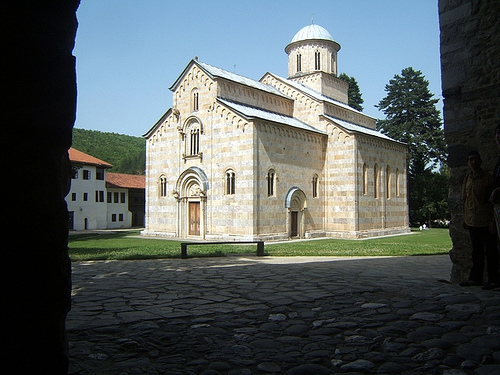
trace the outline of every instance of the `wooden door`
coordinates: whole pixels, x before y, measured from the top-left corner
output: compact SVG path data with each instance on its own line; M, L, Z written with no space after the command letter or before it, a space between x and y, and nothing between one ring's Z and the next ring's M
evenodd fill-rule
M189 235L200 235L200 202L189 202Z
M297 237L298 233L298 211L291 211L291 221L290 236L293 237Z

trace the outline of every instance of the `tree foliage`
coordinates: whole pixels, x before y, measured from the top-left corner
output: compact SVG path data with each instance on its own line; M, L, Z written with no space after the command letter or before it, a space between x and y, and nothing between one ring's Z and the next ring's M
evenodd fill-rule
M377 129L390 137L407 144L409 151L409 171L411 175L421 173L426 169L432 169L441 163L445 163L447 155L443 129L439 111L434 107L439 99L433 99L433 95L428 88L429 83L420 71L416 71L410 67L402 70L402 74L394 76L385 87L387 94L376 106L386 115L386 119L377 121Z
M438 101L428 89L429 82L424 77L421 72L409 67L402 70L401 75L395 75L384 88L387 94L376 106L386 115L385 119L377 121L377 129L394 139L406 143L408 147L408 173L410 222L421 223L428 222L429 227L433 219L444 219L443 215L448 215L446 206L447 188L447 177L446 170L441 167L446 161L447 155L446 146L440 113L435 106Z
M145 174L145 139L128 135L75 128L73 131L73 142L72 147L78 150L105 161L113 165L110 171L115 172L140 175Z
M355 78L349 76L345 73L342 73L338 78L343 80L349 84L348 95L348 104L353 108L359 111L364 110L362 105L364 101L358 84Z

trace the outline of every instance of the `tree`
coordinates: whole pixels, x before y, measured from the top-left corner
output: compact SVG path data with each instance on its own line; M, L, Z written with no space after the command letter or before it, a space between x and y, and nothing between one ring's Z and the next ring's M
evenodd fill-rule
M342 73L338 78L343 80L349 84L348 95L348 102L349 106L361 112L363 109L362 105L364 101L361 94L359 86L355 78L351 77L344 73Z
M446 200L446 190L434 183L438 180L442 182L444 178L435 170L446 162L447 152L440 114L435 106L438 101L428 89L429 82L425 78L421 72L409 67L402 70L401 75L395 75L384 88L387 94L376 106L386 115L385 119L377 121L377 129L392 138L407 144L408 148L408 161L409 209L411 222L427 222L430 227L432 217L435 218L439 211L442 215L443 210L438 208L442 202Z

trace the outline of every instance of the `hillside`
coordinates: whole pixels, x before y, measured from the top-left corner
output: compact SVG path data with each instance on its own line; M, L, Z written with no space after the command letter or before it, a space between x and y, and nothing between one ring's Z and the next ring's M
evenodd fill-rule
M121 134L73 128L73 142L72 147L78 150L105 161L113 165L110 171L124 173L140 175L145 173L145 139L138 137Z

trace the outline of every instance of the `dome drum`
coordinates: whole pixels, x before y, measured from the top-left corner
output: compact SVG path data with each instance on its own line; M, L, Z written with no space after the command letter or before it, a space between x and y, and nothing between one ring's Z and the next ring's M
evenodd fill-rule
M337 53L340 49L340 45L335 41L327 30L320 26L312 24L301 29L292 39L291 43L286 46L285 50L288 55L288 75L290 78L312 73L322 72L330 74L337 75Z
M339 43L336 42L328 31L319 25L311 24L299 30L292 39L290 43L285 48L286 53L289 54L290 50L301 42L306 42L319 41L326 42L333 47L335 51L339 51L341 47Z

